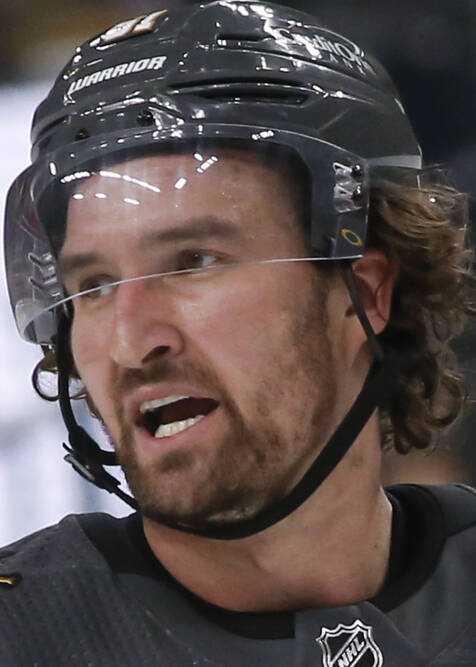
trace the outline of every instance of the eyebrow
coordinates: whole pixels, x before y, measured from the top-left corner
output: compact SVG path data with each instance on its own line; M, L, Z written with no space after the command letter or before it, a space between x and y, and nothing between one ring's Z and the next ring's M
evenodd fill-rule
M230 222L211 217L206 217L187 221L184 225L159 231L155 231L145 234L140 240L137 245L138 249L147 249L151 243L171 243L186 240L201 240L213 237L238 240L244 238L242 230L237 225Z
M172 243L180 241L197 241L212 238L210 237L235 240L244 240L243 231L234 223L212 217L206 217L197 219L188 220L184 225L159 231L152 231L141 237L137 244L137 250L144 250L149 249L151 245L162 243ZM60 275L64 277L78 270L100 261L106 257L100 252L87 252L83 253L60 254L58 264Z

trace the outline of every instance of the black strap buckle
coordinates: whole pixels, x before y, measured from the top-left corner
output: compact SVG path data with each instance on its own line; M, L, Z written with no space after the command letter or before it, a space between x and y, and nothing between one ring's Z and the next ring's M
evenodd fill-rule
M65 457L64 455L64 460L70 464L76 472L80 474L84 478L91 483L96 484L97 482L96 476L94 474L89 468L80 462L76 456L74 450L68 446L64 442L63 445L64 449L69 452Z

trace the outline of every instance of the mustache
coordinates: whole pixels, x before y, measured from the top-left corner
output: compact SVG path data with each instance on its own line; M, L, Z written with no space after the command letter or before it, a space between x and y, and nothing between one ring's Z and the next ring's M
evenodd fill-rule
M216 397L221 396L220 400L229 404L233 402L227 393L215 372L209 367L189 360L185 361L169 360L163 359L152 361L142 368L124 368L117 377L112 390L116 405L121 406L123 397L146 384L154 384L166 381L189 382L195 385L199 385L202 390L210 391Z

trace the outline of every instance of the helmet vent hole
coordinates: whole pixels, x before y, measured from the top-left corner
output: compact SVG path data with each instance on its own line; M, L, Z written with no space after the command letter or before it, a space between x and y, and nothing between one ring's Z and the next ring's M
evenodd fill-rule
M221 34L217 36L217 40L220 44L220 42L258 42L263 41L268 35L262 34L257 35L255 34Z
M84 128L83 128L79 130L78 131L74 137L75 141L80 141L89 138L90 135L88 130Z
M280 84L276 82L258 81L238 81L208 80L199 83L189 84L180 84L174 87L175 92L181 92L207 99L213 99L217 101L228 102L266 104L280 104L299 105L305 103L309 98L309 94L306 90L291 84Z
M137 115L137 123L141 126L148 126L153 124L154 122L154 117L151 111L147 109L146 109L142 111Z
M200 95L203 97L209 99L214 99L218 101L227 102L265 104L278 104L299 105L303 103L307 100L308 96L304 94L300 95L293 95L281 93L271 93L258 95L247 91L237 91L232 94L224 95L223 92L213 91Z

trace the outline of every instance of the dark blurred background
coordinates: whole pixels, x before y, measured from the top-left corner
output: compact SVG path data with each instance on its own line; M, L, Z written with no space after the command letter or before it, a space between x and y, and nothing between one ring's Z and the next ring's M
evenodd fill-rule
M328 27L353 39L380 59L389 71L401 94L404 105L422 145L427 163L441 163L451 169L454 185L470 194L473 220L475 215L476 109L476 0L401 0L391 3L383 0L289 0L286 4L309 12ZM0 0L0 86L4 91L4 101L38 85L44 95L45 81L51 81L71 56L75 46L121 21L160 9L199 4L190 0L56 0ZM417 453L407 457L387 456L384 472L386 481L457 481L476 482L476 460L473 434L476 430L476 411L469 405L463 422L446 438L447 449L431 455ZM7 466L13 461L10 451L19 459L19 453L24 452L25 462L31 456L30 425L24 422L25 442L16 441L20 429L19 422L4 416L2 444ZM457 345L468 376L471 394L476 395L475 330L468 330ZM50 432L45 437L44 452L48 451L45 468L48 473L53 461L61 457L57 436L52 437ZM81 502L71 510L97 509L97 499L91 486L77 492L83 494ZM0 110L4 124L16 111L14 102ZM9 538L19 529L16 514L3 534ZM0 480L3 488L15 475L6 472L3 465L0 470ZM19 462L16 475L24 473L31 464ZM9 161L9 149L4 147L0 167ZM65 512L64 501L52 496L51 503L62 503L60 515ZM59 423L57 412L48 417L48 424ZM76 484L72 471L65 483L67 487ZM34 496L23 514L33 513ZM13 488L4 497L14 497L17 487ZM53 475L51 485L57 487L59 478ZM1 364L7 367L11 360L6 358ZM5 326L13 332L13 321ZM42 453L36 466L46 459ZM36 498L44 497L44 484L42 490ZM8 350L13 349L8 341L4 343ZM8 509L4 516L14 516ZM27 137L28 128L25 122L24 132ZM65 488L65 497L72 494Z

